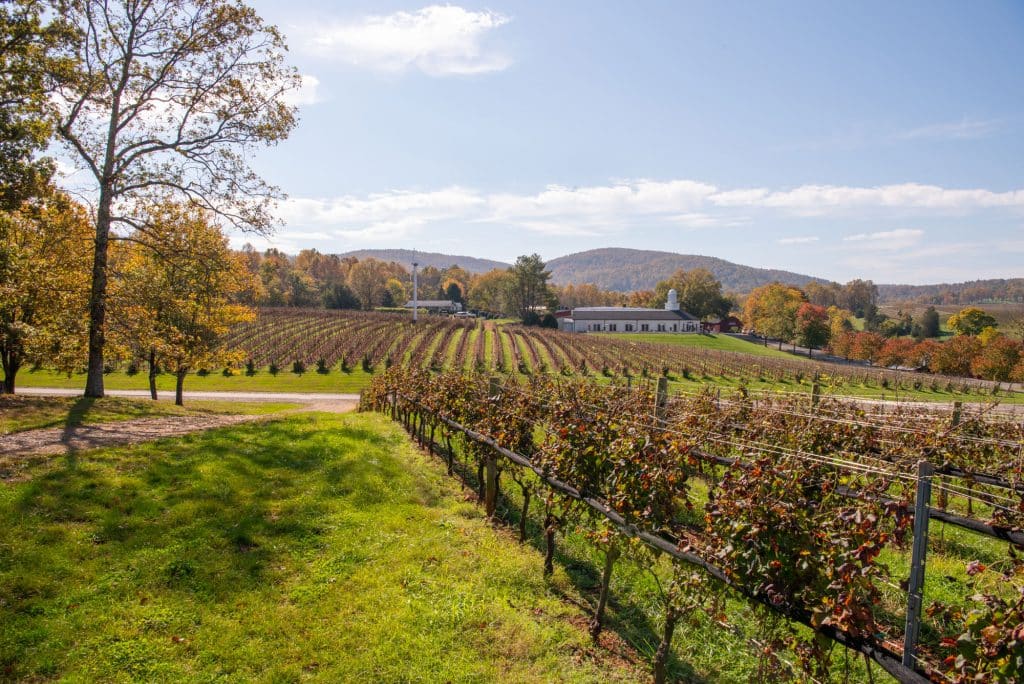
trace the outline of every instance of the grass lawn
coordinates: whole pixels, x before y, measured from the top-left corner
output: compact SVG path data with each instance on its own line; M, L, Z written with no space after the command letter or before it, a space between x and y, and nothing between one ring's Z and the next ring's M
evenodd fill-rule
M185 407L179 407L170 402L108 397L97 399L81 397L47 397L0 395L0 435L37 428L72 427L79 425L112 422L142 418L166 416L215 414L236 414L261 415L298 407L299 404L261 402L191 401Z
M369 384L373 375L357 367L350 372L344 372L334 369L327 373L318 373L315 368L300 374L284 368L274 375L264 368L250 376L241 371L228 377L217 371L203 376L191 372L185 380L184 391L322 392L327 393L357 393ZM85 373L74 373L70 377L65 373L43 369L21 371L16 378L18 387L49 387L82 389L85 385ZM148 390L148 375L144 372L129 375L121 370L105 374L105 389L126 390ZM175 379L173 375L164 373L158 376L158 390L165 393L174 391Z
M629 648L616 652L591 647L582 610L565 599L583 601L562 569L546 583L537 551L516 544L507 532L493 530L436 461L416 453L397 426L376 415L304 414L266 423L236 426L171 440L37 461L23 480L0 485L0 679L86 681L252 681L483 682L589 682L636 681L646 678L647 664L632 662Z
M762 345L726 335L716 334L684 334L662 333L589 333L615 340L656 343L676 346L691 347L734 352L740 352L757 356L765 356L790 360L797 358L792 354L778 350L776 344Z

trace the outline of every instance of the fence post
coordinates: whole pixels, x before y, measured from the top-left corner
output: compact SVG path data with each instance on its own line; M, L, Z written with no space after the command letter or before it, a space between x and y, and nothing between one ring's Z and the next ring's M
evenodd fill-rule
M817 406L819 402L820 398L820 386L819 375L816 371L813 378L812 387L812 406Z
M495 518L497 494L497 454L492 450L488 450L484 460L484 495L485 513L489 519ZM491 399L497 398L501 392L500 382L497 376L490 376L488 395Z
M909 581L906 623L902 665L913 668L914 653L919 632L925 573L925 562L928 540L929 507L933 466L925 460L918 461L914 519L914 533L910 576Z
M666 410L668 395L668 381L666 377L662 376L658 380L656 393L655 416L658 421L664 420Z

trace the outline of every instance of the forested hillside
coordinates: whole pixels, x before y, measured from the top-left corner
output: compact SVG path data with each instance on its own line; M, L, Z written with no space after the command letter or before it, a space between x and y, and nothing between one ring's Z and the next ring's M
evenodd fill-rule
M980 280L949 284L921 285L878 285L880 302L905 301L926 304L974 304L994 302L1011 302L1024 303L1024 278Z
M679 269L689 270L703 268L711 271L727 291L747 292L755 287L778 281L801 286L810 281L826 281L815 277L782 270L757 268L736 264L719 258L654 251L617 248L607 248L586 251L553 259L547 263L554 284L592 283L601 288L619 291L653 289L658 282L668 278Z
M422 267L430 266L442 270L456 264L471 273L483 273L495 269L507 269L511 264L492 260L468 256L416 251L405 249L366 249L351 251L339 254L340 258L353 257L362 261L368 258L377 259L386 262L395 262L409 268L414 259Z

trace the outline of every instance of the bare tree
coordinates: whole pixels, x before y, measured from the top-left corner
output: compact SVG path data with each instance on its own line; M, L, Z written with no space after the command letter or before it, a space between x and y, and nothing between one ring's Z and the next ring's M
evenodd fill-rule
M281 34L240 1L220 0L55 0L61 13L78 33L65 49L79 67L74 78L61 78L57 88L58 134L90 174L95 183L95 243L90 300L89 357L85 396L102 397L109 240L132 228L138 236L146 233L143 205L171 196L192 200L236 228L267 232L273 224L269 209L279 193L250 170L245 154L255 145L276 143L287 136L296 123L296 111L281 96L300 85L298 73L284 63L285 46Z

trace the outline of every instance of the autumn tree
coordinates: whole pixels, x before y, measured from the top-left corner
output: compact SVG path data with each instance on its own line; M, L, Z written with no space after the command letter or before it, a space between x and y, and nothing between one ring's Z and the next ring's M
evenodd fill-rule
M876 360L879 365L886 366L897 366L914 365L914 358L918 348L918 344L912 339L903 337L901 338L891 338L886 340L879 351Z
M869 318L877 311L878 293L877 286L870 280L855 279L845 284L842 289L838 304L844 308L853 312L857 318Z
M507 313L511 312L510 301L510 293L512 278L508 271L504 269L495 269L486 273L473 276L469 288L468 302L471 308L479 310L497 313Z
M39 155L45 149L51 134L48 72L67 75L70 64L55 55L54 48L71 35L60 14L47 13L45 3L34 0L7 0L0 4L0 210L18 211L26 200L47 193L46 187L53 173L53 160Z
M648 308L653 308L655 303L656 295L653 290L638 290L630 293L627 298L626 304L631 307Z
M975 358L981 350L981 344L976 337L959 335L936 346L929 362L929 369L934 373L959 376L970 376L971 368Z
M682 269L677 270L672 277L656 284L654 307L664 307L669 289L676 289L679 304L681 309L700 319L716 316L720 318L727 316L734 303L722 293L722 285L708 269L698 268L689 271Z
M853 327L851 322L852 312L835 306L831 306L827 309L829 320L829 333L830 339L834 339L842 333L851 331Z
M363 310L371 310L375 307L381 305L385 293L388 280L388 272L384 263L376 259L368 258L358 262L349 271L349 286L360 302Z
M257 176L247 164L248 151L258 144L273 144L285 138L296 123L295 108L285 103L281 96L301 84L297 72L284 64L285 47L281 34L241 2L230 0L158 0L146 3L133 0L70 0L60 3L61 15L75 30L75 39L67 42L60 54L77 65L72 75L58 72L54 100L59 111L56 132L93 181L95 210L94 251L90 300L89 356L85 395L102 397L108 285L108 255L111 238L126 230L148 230L135 208L148 199L169 194L198 204L236 228L265 231L273 224L269 209L278 192Z
M1024 357L1024 348L1020 342L1004 336L997 336L982 347L971 363L971 370L974 375L984 379L1004 382L1011 380L1015 368Z
M830 330L829 325L828 313L825 307L807 302L804 302L797 310L795 317L795 323L796 339L799 344L808 348L808 356L812 355L812 349L824 347L828 343Z
M18 210L0 212L0 363L4 372L3 393L15 393L17 372L27 362L46 362L60 369L70 370L84 360L84 349L91 229L86 210L52 188L42 196L24 201Z
M825 284L815 281L809 281L803 288L805 295L810 303L826 307L827 308L839 305L842 300L842 287L838 283L832 282Z
M552 289L556 296L560 307L569 308L595 306L614 306L624 304L625 296L621 293L602 290L595 285L587 283L578 285L570 283L562 287L553 287Z
M804 302L804 295L798 288L776 282L756 288L748 295L744 305L744 321L763 336L778 339L780 348L783 341L793 340L796 332L796 312Z
M872 332L857 332L853 336L849 354L849 358L864 361L876 361L886 340L882 335Z
M985 328L990 327L995 328L998 324L994 317L977 307L967 307L950 317L947 321L947 326L959 335L979 335Z
M212 223L211 213L194 204L183 206L165 202L150 209L146 233L129 242L115 254L118 277L112 292L113 331L136 356L143 356L149 363L151 395L156 398L155 376L158 368L167 368L176 376L175 404L182 405L184 380L190 370L218 365L230 365L241 360L241 352L227 348L224 337L232 325L254 319L254 311L235 302L236 296L250 286L252 277L241 258L230 249L220 229Z

